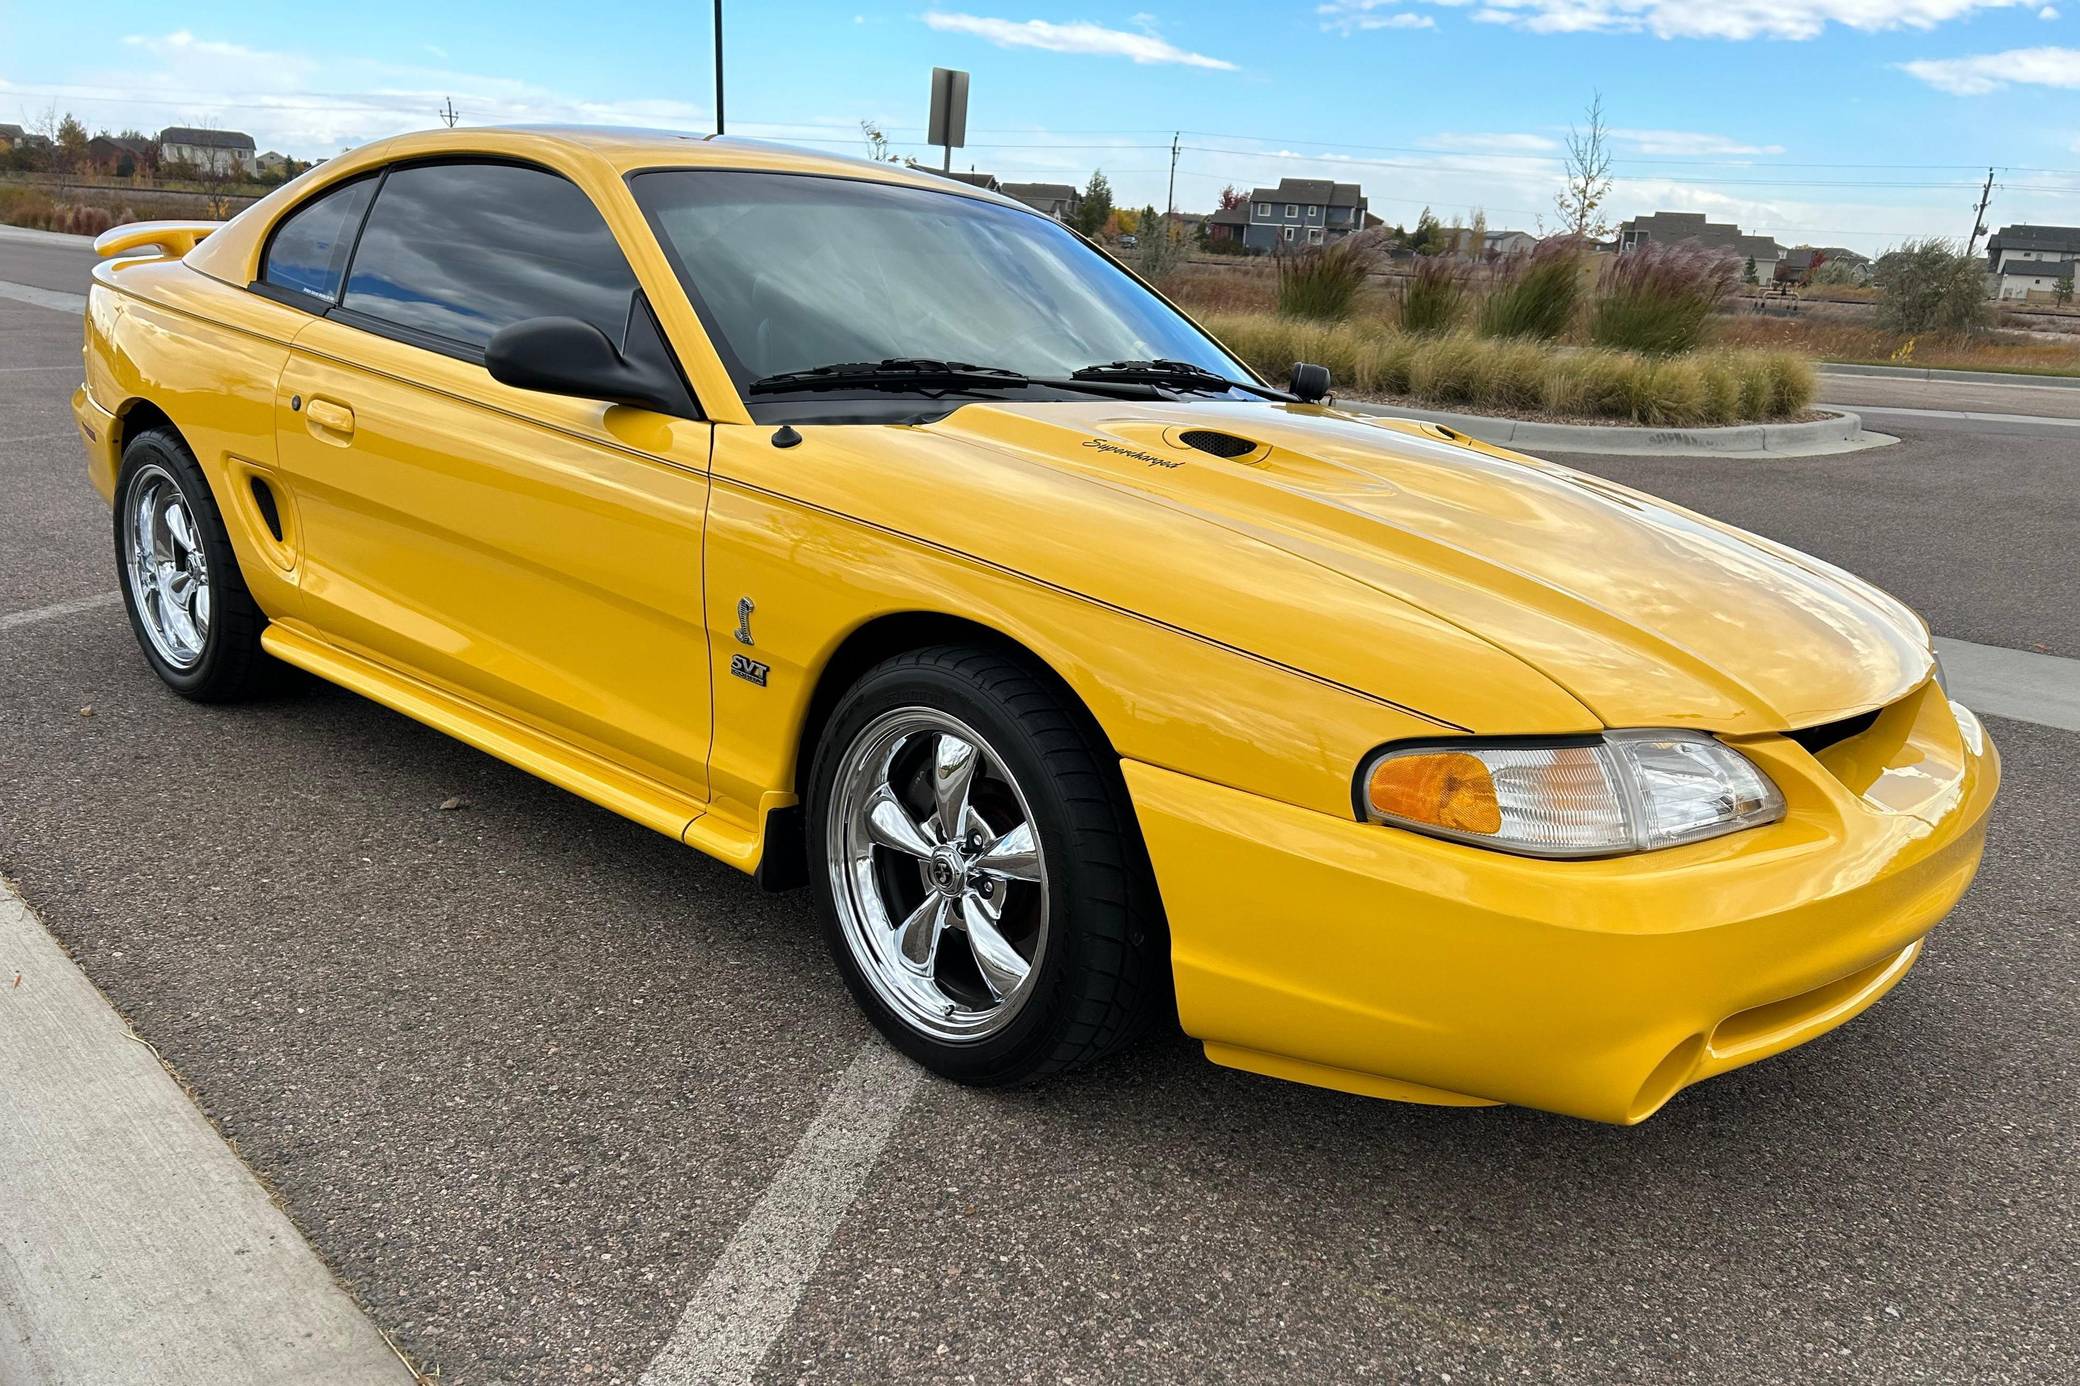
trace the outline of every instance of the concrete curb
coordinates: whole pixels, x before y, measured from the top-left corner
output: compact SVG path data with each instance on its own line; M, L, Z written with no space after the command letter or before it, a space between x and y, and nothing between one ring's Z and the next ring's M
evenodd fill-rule
M2010 372L1954 370L1918 367L1905 367L1823 362L1816 364L1820 374L1961 383L2005 385L2023 387L2072 389L2080 388L2080 376L2044 376Z
M1765 458L1823 456L1889 445L1898 440L1892 436L1864 431L1859 415L1842 411L1811 422L1753 424L1704 428L1655 428L1621 425L1567 425L1358 402L1340 402L1338 407L1352 413L1378 417L1412 418L1440 424L1492 444L1534 454L1565 453L1654 456L1719 455Z
M59 1386L146 1381L176 1386L411 1386L412 1373L237 1156L11 888L0 885L0 1002L6 1081L0 1085L0 1381L12 1386Z

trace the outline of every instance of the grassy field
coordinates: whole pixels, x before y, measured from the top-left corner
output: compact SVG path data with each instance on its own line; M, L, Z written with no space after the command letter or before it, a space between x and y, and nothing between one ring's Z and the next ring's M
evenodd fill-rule
M1823 314L1777 317L1755 315L1749 298L1737 297L1707 324L1707 345L1730 351L1798 352L1819 361L2080 376L2080 332L2065 343L2006 329L1967 340L1909 339L1883 332L1866 323ZM1266 261L1235 260L1191 261L1163 281L1160 287L1184 308L1203 320L1216 315L1275 312L1278 281ZM1379 329L1394 324L1399 277L1378 272L1369 279L1352 312L1351 322ZM1811 300L1859 306L1875 298L1876 290L1835 288L1809 294Z
M1808 359L1787 351L1710 349L1667 358L1598 349L1561 350L1536 343L1489 339L1462 332L1436 337L1416 337L1382 326L1305 324L1267 312L1211 313L1202 320L1222 341L1272 380L1282 380L1296 359L1326 365L1347 398L1398 400L1448 409L1667 427L1704 426L1798 417L1810 408L1818 384Z
M2080 375L2080 334L2068 344L2010 331L1994 332L1966 340L1903 338L1870 327L1805 320L1729 316L1713 324L1712 341L1725 347L1803 351L1822 361L2032 374Z
M0 181L0 224L94 236L117 225L140 220L169 219L222 219L250 205L252 197L226 195L218 197L186 189L172 190L126 186L89 187L81 186L52 187L41 181Z

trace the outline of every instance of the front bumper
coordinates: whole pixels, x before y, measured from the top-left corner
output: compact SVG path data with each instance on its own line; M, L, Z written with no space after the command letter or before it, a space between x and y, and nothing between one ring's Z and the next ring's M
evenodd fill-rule
M1870 729L1815 756L1790 739L1771 735L1737 742L1784 790L1788 814L1781 823L1663 852L1586 862L1537 861L1312 812L1139 763L1124 768L1169 916L1180 1019L1216 1062L1344 1090L1409 1100L1469 1104L1507 1102L1615 1123L1640 1122L1686 1085L1798 1045L1848 1020L1888 991L1917 958L1923 935L1952 908L1976 872L1999 772L1997 755L1977 718L1929 684L1885 711Z

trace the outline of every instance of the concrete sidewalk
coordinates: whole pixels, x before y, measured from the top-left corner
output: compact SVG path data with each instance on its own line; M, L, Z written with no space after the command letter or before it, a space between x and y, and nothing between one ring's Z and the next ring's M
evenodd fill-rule
M129 1029L6 882L0 882L0 1278L0 1384L25 1386L410 1386L415 1377L147 1047Z

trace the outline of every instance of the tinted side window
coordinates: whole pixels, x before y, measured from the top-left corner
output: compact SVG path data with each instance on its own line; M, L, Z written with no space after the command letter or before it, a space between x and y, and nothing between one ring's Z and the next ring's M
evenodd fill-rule
M536 316L571 316L596 324L617 343L622 339L636 280L600 213L572 182L538 170L501 164L439 164L394 168L385 179L356 251L342 306L390 323L479 348L501 327Z
M267 251L261 277L266 283L307 293L328 302L336 299L354 238L375 183L374 176L366 176L332 189L296 210L277 226Z

